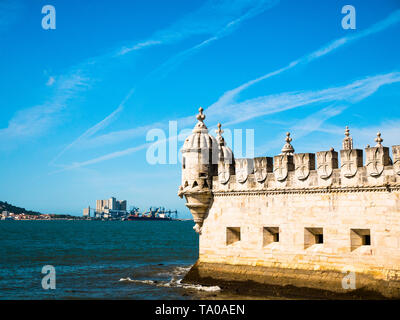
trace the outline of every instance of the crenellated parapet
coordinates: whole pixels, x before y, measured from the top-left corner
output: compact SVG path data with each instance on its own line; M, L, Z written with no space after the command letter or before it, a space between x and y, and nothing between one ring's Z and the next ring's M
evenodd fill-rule
M381 132L377 134L375 147L368 146L363 150L354 148L349 128L346 128L341 150L337 152L332 148L314 153L295 153L290 133L286 133L285 142L280 154L272 157L263 157L236 159L231 149L227 146L222 134L221 124L217 124L216 137L210 135L204 122L205 116L201 107L197 116L197 122L190 136L185 140L182 150L182 181L177 194L187 200L186 205L190 210L194 218L196 232L201 233L203 224L213 203L215 196L246 194L275 194L306 193L356 192L369 191L386 192L392 190L400 190L400 145L392 147L393 161L390 157L390 150L382 144Z
M219 123L215 138L209 134L203 121L205 117L200 108L197 125L182 147L183 156L182 183L178 194L185 198L196 224L194 228L199 234L199 259L183 281L200 284L209 284L211 280L221 280L225 284L229 281L243 281L242 286L248 286L248 280L266 286L269 294L271 286L293 289L298 286L300 294L306 288L330 291L345 294L377 292L380 297L400 298L400 145L384 146L382 135L378 131L374 144L359 149L346 126L340 151L329 146L317 152L295 153L296 144L288 131L280 154L253 158L236 158L224 140L222 127ZM355 273L353 291L348 291L343 285L344 270Z
M235 174L224 180L219 179L218 183L214 183L213 192L219 193L224 192L247 191L265 191L280 190L284 192L291 190L297 190L301 192L314 192L318 190L329 190L338 192L342 187L343 191L347 188L361 190L377 187L400 188L400 146L392 146L393 161L390 156L390 149L382 145L383 139L378 131L375 147L366 146L365 150L353 148L353 142L348 126L346 128L342 146L344 148L338 152L332 148L328 151L320 151L316 153L295 153L290 132L286 134L285 143L280 154L273 157L259 157L252 159L235 159Z

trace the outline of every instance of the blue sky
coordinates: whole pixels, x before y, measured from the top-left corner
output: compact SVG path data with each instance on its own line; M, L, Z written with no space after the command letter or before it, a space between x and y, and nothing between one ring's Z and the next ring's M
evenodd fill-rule
M213 134L218 121L227 129L254 129L256 156L275 156L284 144L285 131L291 131L296 152L317 152L332 147L339 151L345 126L349 125L356 148L363 148L368 144L373 145L377 130L381 131L385 146L400 144L400 2L396 0L366 1L258 0L194 1L58 0L42 1L0 0L0 109L0 199L16 205L49 213L67 213L81 215L83 207L95 204L95 200L115 196L141 208L160 205L175 209L188 216L188 211L176 193L180 184L180 164L151 164L146 161L146 135L151 128L164 129L168 138L168 121L178 121L178 130L193 128L198 106L205 108L206 122ZM341 9L348 3L356 8L356 30L343 30ZM52 4L56 10L56 30L42 30L42 6Z

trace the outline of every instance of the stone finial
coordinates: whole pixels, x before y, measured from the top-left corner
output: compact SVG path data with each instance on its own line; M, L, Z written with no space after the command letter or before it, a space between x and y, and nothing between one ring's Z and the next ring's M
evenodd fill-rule
M222 137L222 133L224 133L224 130L221 129L221 125L222 127L221 123L218 123L217 127L219 128L215 131L217 134L217 139L222 146L224 143L224 138Z
M282 147L281 154L283 154L292 155L294 152L295 151L293 147L290 143L292 140L288 131L286 134L286 140L285 138L286 143L283 148Z
M203 113L204 110L201 106L199 109L199 114L196 116L197 120L201 121L202 122L204 121L205 117L205 115Z
M207 117L203 114L203 110L204 110L201 106L199 109L199 114L197 114L196 118L198 121L194 128L193 132L200 132L204 130L207 130L207 128L203 121Z
M221 123L218 123L217 125L218 129L215 131L217 134L217 135L221 136L221 135L224 131L220 128L222 127Z
M343 145L342 143L343 150L349 150L353 149L353 140L350 136L350 131L348 127L349 126L346 126L345 133L345 138L343 140Z
M383 139L381 138L381 134L379 131L377 134L377 139L376 137L375 142L377 142L376 146L374 147L383 147L382 145Z

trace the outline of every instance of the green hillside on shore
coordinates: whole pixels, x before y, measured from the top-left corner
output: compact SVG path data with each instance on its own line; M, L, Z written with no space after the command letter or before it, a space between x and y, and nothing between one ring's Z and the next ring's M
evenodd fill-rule
M10 204L6 202L0 201L0 213L4 211L6 211L11 212L15 214L19 214L24 213L30 215L39 215L42 213L29 210L27 210L24 208L18 207Z

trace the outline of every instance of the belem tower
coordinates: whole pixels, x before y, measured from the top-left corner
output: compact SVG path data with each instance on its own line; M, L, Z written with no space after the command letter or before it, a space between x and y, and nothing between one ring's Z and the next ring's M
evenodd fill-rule
M312 153L295 153L289 132L280 154L273 157L259 157L252 159L236 159L222 137L223 131L219 123L216 138L210 134L204 122L205 116L201 107L193 132L185 141L183 147L182 183L177 194L185 198L195 223L195 231L199 233L199 258L183 281L201 283L205 280L251 282L263 285L284 286L322 290L340 294L359 289L375 292L384 297L400 297L400 145L392 146L392 159L388 147L384 147L381 133L377 134L375 146L366 146L364 155L363 149L355 149L347 126L340 152L333 149ZM355 287L343 287L343 278L350 270L355 276Z

